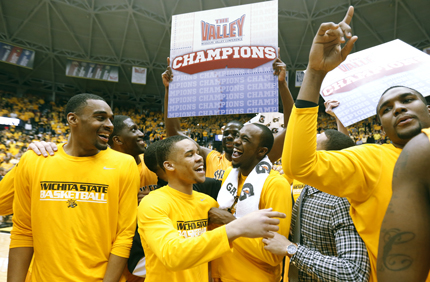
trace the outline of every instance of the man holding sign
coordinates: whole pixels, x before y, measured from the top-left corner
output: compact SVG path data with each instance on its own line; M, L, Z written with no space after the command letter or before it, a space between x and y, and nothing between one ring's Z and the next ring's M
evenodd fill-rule
M290 125L287 131L282 159L283 169L287 176L316 187L321 191L341 197L347 197L351 205L350 215L368 250L371 266L371 274L370 281L376 281L376 260L378 253L378 243L381 224L392 193L391 183L395 163L404 147L411 138L420 133L422 128L430 127L430 113L424 99L420 93L412 89L404 87L391 88L384 92L378 103L377 114L388 137L392 140L393 144L376 145L368 144L333 152L316 151L316 135L319 94L322 82L327 73L339 65L349 54L357 37L352 35L349 24L353 16L354 8L350 7L343 21L338 24L330 23L323 23L315 37L311 48L307 70L294 108L292 112ZM345 46L341 49L341 44L345 42ZM344 37L348 39L347 43Z
M203 147L200 148L200 155L202 156L205 163L206 171L206 177L214 178L220 180L223 178L224 172L227 168L231 167L231 162L233 150L233 142L243 125L240 121L230 121L226 126L223 132L222 144L224 152L222 154L216 151ZM286 79L286 65L278 57L273 63L273 74L278 76L279 91L284 107L284 128L286 128L288 123L292 107L294 102L288 87ZM180 122L178 118L168 118L167 114L169 94L169 84L174 79L170 65L170 58L167 58L168 67L162 75L163 83L165 87L164 114L167 136L172 136L182 134L181 131ZM275 136L275 139L272 150L268 155L269 159L273 162L277 160L281 157L285 135L285 130Z

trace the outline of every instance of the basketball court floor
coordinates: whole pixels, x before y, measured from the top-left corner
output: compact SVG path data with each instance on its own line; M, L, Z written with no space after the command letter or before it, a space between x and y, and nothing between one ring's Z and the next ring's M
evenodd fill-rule
M8 261L8 256L10 240L10 231L11 227L9 228L4 228L0 229L0 282L6 282L7 271Z

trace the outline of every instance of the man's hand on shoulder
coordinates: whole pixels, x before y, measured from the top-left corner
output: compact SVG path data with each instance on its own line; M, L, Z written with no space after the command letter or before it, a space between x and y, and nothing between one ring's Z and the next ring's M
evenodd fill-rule
M31 150L39 156L42 155L45 157L47 157L49 152L49 155L53 156L58 150L58 149L55 143L51 142L40 141L34 141L28 146L27 150Z

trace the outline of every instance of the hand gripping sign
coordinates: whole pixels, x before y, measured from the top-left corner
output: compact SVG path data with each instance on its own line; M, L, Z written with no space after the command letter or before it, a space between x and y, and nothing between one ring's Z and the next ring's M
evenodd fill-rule
M173 16L172 21L171 52L170 56L174 78L169 87L168 118L177 117L251 113L264 112L278 112L278 87L277 78L273 76L272 63L276 57L278 30L278 4L275 0L265 2L198 12Z

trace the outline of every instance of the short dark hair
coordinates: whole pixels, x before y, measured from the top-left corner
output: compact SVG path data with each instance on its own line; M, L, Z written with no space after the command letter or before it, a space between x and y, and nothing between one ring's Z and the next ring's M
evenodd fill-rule
M97 95L87 93L83 93L74 96L70 98L66 105L65 110L65 114L67 117L68 113L79 113L81 109L87 105L87 100L101 100L106 102L103 98Z
M328 129L323 132L326 134L327 140L323 143L325 143L323 146L325 151L326 150L341 150L350 147L355 146L355 144L353 140L348 136L343 133L337 130L329 129Z
M160 168L158 164L157 152L157 148L161 141L159 141L153 143L146 148L144 155L144 162L146 166L147 166L149 170L155 173Z
M260 136L260 146L268 148L266 155L270 152L273 146L274 142L274 137L272 132L267 126L257 123L251 123L254 125L258 127L262 130L262 134Z
M124 120L125 120L131 117L121 115L116 115L114 116L113 125L114 127L112 132L109 137L108 143L112 148L113 144L113 137L118 135L121 130L125 127Z
M182 135L176 135L167 138L157 142L159 142L156 149L157 153L157 158L158 166L164 170L165 172L164 163L170 156L170 154L174 145L179 142L185 139L191 140L187 137Z
M239 121L235 120L231 121L226 124L226 127L231 124L234 124L240 126L238 127L243 127L243 123Z
M410 87L400 85L396 85L388 88L383 92L378 102L378 104L376 110L376 115L379 121L379 112L378 114L379 108L379 102L382 97L383 96L389 91L392 89L397 88L406 88L411 90L415 92L423 102L426 106L428 103L425 97L418 91L417 90Z

